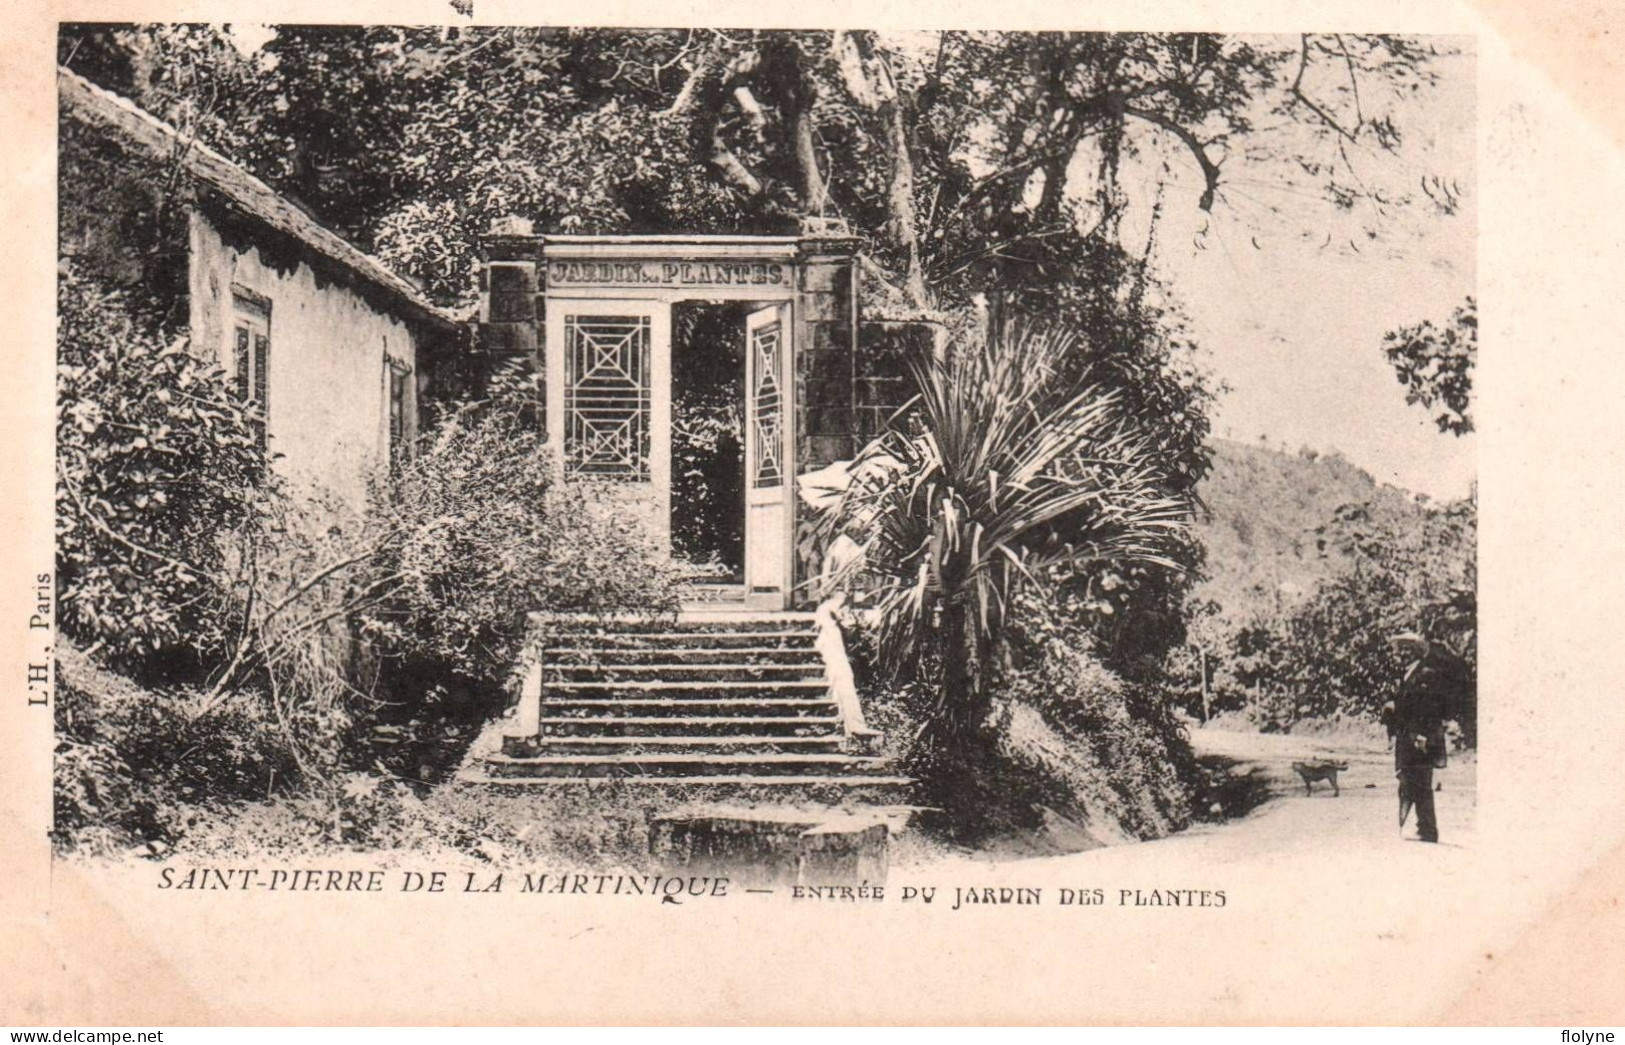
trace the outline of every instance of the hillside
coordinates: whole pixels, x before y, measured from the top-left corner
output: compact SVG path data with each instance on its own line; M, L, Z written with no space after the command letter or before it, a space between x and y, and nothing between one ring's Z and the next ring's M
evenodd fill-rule
M1205 506L1196 531L1207 550L1206 579L1198 585L1194 596L1220 604L1219 621L1231 625L1278 601L1285 607L1312 590L1316 582L1337 564L1319 555L1314 531L1329 521L1338 506L1373 500L1390 511L1421 516L1422 510L1405 491L1377 483L1369 474L1338 455L1305 450L1293 453L1265 446L1213 440L1213 469L1198 489Z

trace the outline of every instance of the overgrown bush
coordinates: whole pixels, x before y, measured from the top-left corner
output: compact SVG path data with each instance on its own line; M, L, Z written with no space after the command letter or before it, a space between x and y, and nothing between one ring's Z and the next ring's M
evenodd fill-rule
M1143 839L1163 836L1190 823L1189 799L1196 780L1196 760L1168 695L1154 685L1126 680L1103 664L1092 650L1085 624L1034 593L1018 600L1008 659L1001 668L999 751L1046 778L1064 810L1086 821L1091 828Z
M879 646L862 610L851 615L848 645L870 725L884 730L888 751L920 779L947 780L930 799L947 815L925 817L925 827L957 843L998 848L1012 842L1032 853L1164 836L1189 825L1197 772L1195 757L1168 693L1154 684L1126 679L1101 662L1090 621L1055 591L1024 591L1013 601L997 664L992 670L992 709L973 746L953 757L921 739L921 727L934 711L940 665L927 661L913 678L894 681L876 660Z
M58 643L55 706L56 741L54 802L55 836L60 846L102 852L121 851L139 843L171 843L186 831L195 809L266 796L297 781L297 769L285 739L265 702L254 691L233 693L206 710L207 694L189 687L150 691L100 666L66 640Z
M256 512L227 555L231 628L227 647L211 671L202 714L236 695L253 692L274 721L287 751L305 778L330 779L353 761L351 731L357 719L379 703L368 658L355 630L360 614L391 594L395 579L375 571L375 558L393 536L368 531L364 515L341 500L310 488L290 493L274 478L268 481Z
M359 614L363 636L392 665L399 683L415 682L419 688L469 686L486 691L505 683L519 660L530 611L658 611L675 608L678 574L646 520L613 483L557 483L554 459L541 432L513 404L501 400L451 410L417 456L375 492L368 529L391 535L371 561L373 573L391 582L390 596Z
M678 573L642 514L631 510L621 488L606 484L559 484L526 388L497 381L490 401L447 408L420 453L380 480L365 512L309 489L289 491L271 468L253 419L215 366L187 354L184 340L167 341L121 294L64 270L61 285L58 499L62 620L65 632L96 659L73 652L59 713L57 808L60 842L101 848L172 838L186 830L187 810L282 794L341 810L319 830L336 838L367 831L358 796L377 769L425 782L453 764L517 667L531 610L603 612L674 609ZM140 687L94 665L97 661L129 675Z
M206 663L225 647L230 618L222 584L228 536L243 526L251 514L255 483L265 471L265 457L245 404L233 396L219 366L190 355L185 337L171 337L140 318L126 295L79 274L65 263L58 280L57 501L58 605L63 632L97 648L126 671L180 677Z
M1077 813L1090 825L1138 839L1160 837L1188 825L1190 789L1194 781L1195 760L1183 731L1161 694L1144 685L1124 681L1088 654L1054 639L1044 645L1021 671L1011 672L1006 700L996 714L1002 719L1001 748L1012 758L1050 777L1064 810Z

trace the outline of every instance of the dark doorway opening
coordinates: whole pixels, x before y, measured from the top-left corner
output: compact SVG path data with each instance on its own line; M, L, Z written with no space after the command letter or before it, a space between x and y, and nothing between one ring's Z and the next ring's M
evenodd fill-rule
M745 318L753 306L745 302L690 301L674 304L672 323L672 447L671 531L674 554L695 567L697 579L717 584L743 584L745 551L744 386Z

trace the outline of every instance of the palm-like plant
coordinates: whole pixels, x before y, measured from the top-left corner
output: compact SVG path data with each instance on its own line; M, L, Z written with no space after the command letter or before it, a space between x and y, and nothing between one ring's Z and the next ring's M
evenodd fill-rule
M919 395L906 409L907 430L889 433L867 447L851 470L852 479L823 521L824 534L844 533L864 549L833 578L840 587L861 589L877 612L881 661L901 673L917 669L928 654L940 658L941 682L927 728L951 751L979 725L987 710L986 669L1019 586L1043 582L1052 570L1150 562L1179 569L1170 553L1190 521L1190 500L1171 493L1144 424L1078 364L1083 347L1071 332L1029 325L1013 327L996 340L953 343L942 356L912 366Z

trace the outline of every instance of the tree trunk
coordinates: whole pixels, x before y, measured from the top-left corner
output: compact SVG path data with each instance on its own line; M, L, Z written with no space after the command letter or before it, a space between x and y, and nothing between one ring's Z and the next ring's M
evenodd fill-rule
M819 168L814 136L814 123L810 110L802 109L795 114L792 124L792 131L798 170L800 175L800 192L806 213L815 216L823 216L828 204L827 188Z
M910 769L921 785L923 802L932 809L925 822L938 824L948 837L970 844L1009 826L1009 775L1002 770L997 737L986 727L990 706L985 687L986 651L968 607L948 605L944 609L936 644L941 668L939 703Z
M820 168L816 144L816 125L813 112L817 97L817 84L810 70L811 59L799 45L791 45L783 60L789 67L783 77L787 84L785 121L789 129L796 165L799 193L805 214L822 217L828 205L828 189Z
M888 199L891 233L904 252L906 268L904 288L914 305L922 310L928 308L926 287L918 235L918 217L915 196L915 179L914 166L907 132L905 106L896 90L886 107L889 111L887 141L892 161L892 177Z
M956 761L965 753L986 717L988 703L982 679L984 669L983 644L968 606L952 603L943 609L941 653L943 667L941 713L943 727L940 737L942 754L950 761Z
M908 127L908 106L885 58L874 54L873 44L867 33L836 32L830 45L848 93L855 102L879 118L891 166L887 198L888 212L887 233L904 255L904 290L914 306L923 310L929 307L919 240L919 222L915 196L915 170Z
M1201 693L1204 725L1210 720L1210 693L1207 658L1206 649L1198 646L1199 651L1201 678Z

